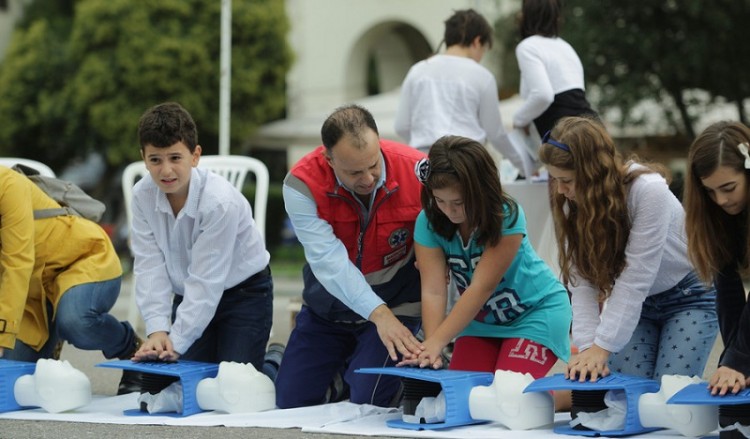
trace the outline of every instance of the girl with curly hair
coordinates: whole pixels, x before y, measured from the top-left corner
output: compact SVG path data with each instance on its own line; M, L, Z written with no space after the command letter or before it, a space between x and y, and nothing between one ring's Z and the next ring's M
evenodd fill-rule
M547 265L534 251L527 237L525 216L522 207L503 192L495 163L483 145L476 141L458 136L441 137L431 148L428 159L418 163L417 175L424 185L422 192L422 208L415 225L415 248L421 281L423 330L425 335L424 350L416 360L407 360L401 363L436 368L444 367L441 350L457 336L449 369L493 372L499 369L531 374L535 378L544 377L559 358L566 362L570 353L569 332L571 313L570 304L565 289ZM447 270L455 280L461 296L446 316Z
M563 282L570 290L573 310L572 339L580 351L567 362L566 378L594 381L612 371L658 380L663 374L701 375L717 334L715 290L704 285L698 278L688 258L682 205L669 190L663 166L640 163L635 158L625 161L617 150L611 137L599 120L583 117L562 118L543 138L539 158L547 167L551 180L551 204L559 250L559 262Z
M748 231L748 201L750 197L750 154L750 129L740 122L720 121L706 128L694 141L689 152L685 193L686 227L688 239L688 252L698 274L705 282L714 284L717 292L717 306L720 330L725 348L719 360L719 366L709 380L709 385L713 394L736 393L750 385L750 304L747 300L742 278L747 277L750 266L749 256L750 242Z

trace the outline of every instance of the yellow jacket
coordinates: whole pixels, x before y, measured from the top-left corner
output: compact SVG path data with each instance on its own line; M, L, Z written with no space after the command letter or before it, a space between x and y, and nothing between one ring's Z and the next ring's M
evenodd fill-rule
M78 216L63 216L34 220L33 211L39 209L61 207L25 176L4 166L0 166L0 347L13 348L17 338L39 351L49 337L47 302L56 308L60 298L71 287L81 284L115 279L122 274L120 262L112 244L106 233L98 224Z

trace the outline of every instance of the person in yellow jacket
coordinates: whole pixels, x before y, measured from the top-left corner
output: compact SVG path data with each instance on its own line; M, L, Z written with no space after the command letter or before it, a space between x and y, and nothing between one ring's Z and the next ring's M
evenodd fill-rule
M106 358L130 359L140 341L130 323L119 321L109 313L119 294L122 271L119 259L106 232L96 223L78 216L67 215L34 220L33 210L61 207L25 176L4 166L0 166L0 357L13 360L34 362L39 359L53 357L56 345L64 340L82 350L101 350Z

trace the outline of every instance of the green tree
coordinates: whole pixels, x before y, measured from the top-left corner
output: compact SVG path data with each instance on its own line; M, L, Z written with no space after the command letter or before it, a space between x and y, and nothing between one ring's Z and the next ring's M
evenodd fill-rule
M499 84L501 99L518 93L520 86L520 73L518 63L515 54L516 45L520 42L520 34L518 28L518 14L515 13L501 17L494 23L495 43L498 48L501 66L500 72L501 80Z
M717 0L706 5L701 4L704 23L702 39L703 49L707 56L703 65L704 71L702 78L701 87L716 95L722 97L736 105L740 120L748 126L748 117L744 105L744 100L750 96L750 80L747 72L750 68L750 46L744 43L747 38L747 29L744 25L750 18L750 3L746 0L741 1L731 0Z
M178 101L192 113L199 128L201 145L208 154L218 152L220 53L220 2L213 0L81 0L61 3L51 16L42 14L40 5L52 0L36 0L27 19L16 31L0 69L0 116L6 123L0 124L0 152L6 155L21 155L41 159L58 169L71 159L95 150L103 153L112 169L139 157L136 135L138 117L150 106L166 100ZM283 0L244 0L232 2L232 43L231 144L237 146L261 124L282 115L285 103L285 76L293 58L285 38L288 29Z
M669 118L676 129L691 138L695 136L693 125L697 113L720 97L733 102L740 108L749 91L745 70L750 66L750 54L742 41L741 29L750 16L750 7L746 1L722 0L707 2L700 0L641 0L633 2L624 2L616 0L568 0L566 4L566 17L562 34L576 49L581 57L588 82L596 84L601 92L598 102L600 109L618 107L623 110L623 123L638 123L630 117L629 110L644 99L651 98L663 103L673 103L676 113ZM706 91L709 98L702 98L697 89Z
M3 155L36 158L47 163L54 168L65 161L68 149L61 135L65 130L68 118L60 90L65 87L65 79L68 63L65 58L65 44L58 39L47 21L38 21L22 32L16 32L4 62L0 67L0 118L4 121L0 126L0 151Z

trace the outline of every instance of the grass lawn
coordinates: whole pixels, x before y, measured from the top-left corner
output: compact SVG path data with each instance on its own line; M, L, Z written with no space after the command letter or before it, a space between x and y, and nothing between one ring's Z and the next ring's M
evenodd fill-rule
M305 262L304 252L302 246L298 244L292 245L280 245L270 251L271 257L270 263L272 271L274 277L278 276L283 277L297 277L301 276L302 268Z

